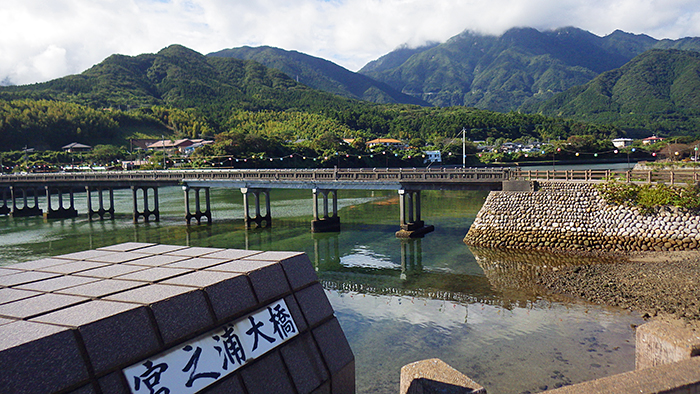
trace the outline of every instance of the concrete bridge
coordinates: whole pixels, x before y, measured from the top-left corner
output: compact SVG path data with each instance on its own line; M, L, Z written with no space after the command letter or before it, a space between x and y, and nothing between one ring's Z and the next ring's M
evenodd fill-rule
M337 213L338 191L343 189L380 190L397 190L400 196L400 226L399 237L415 237L433 230L433 226L426 226L421 218L420 191L425 190L501 190L504 182L513 178L510 169L314 169L238 170L232 169L210 170L126 171L110 172L52 173L0 175L0 189L2 193L0 213L17 217L42 215L47 218L70 218L79 216L74 204L76 192L86 192L89 220L115 217L113 191L119 188L131 188L133 192L133 222L159 220L158 187L181 185L184 189L185 219L189 225L193 218L200 225L205 218L211 224L210 188L238 188L242 191L245 210L244 219L247 226L271 226L270 189L308 189L312 191L313 211L312 232L340 231L340 220ZM38 196L46 196L45 212L39 205Z
M158 187L183 186L185 219L189 225L193 219L200 225L205 218L211 224L210 188L239 188L243 195L244 219L247 226L271 226L270 189L307 189L312 191L313 211L312 232L340 231L340 220L337 214L338 190L397 190L400 197L400 226L399 237L415 237L433 230L432 226L426 226L421 218L421 190L529 190L531 180L550 180L596 182L606 179L616 178L629 182L673 182L698 181L699 177L695 172L681 171L525 171L510 168L394 169L336 169L276 169L242 170L234 169L49 173L0 175L0 213L17 217L42 215L47 218L70 218L79 216L74 204L75 193L86 192L88 220L114 218L113 190L121 188L130 188L133 192L133 221L159 221ZM45 211L39 205L38 196L46 196Z

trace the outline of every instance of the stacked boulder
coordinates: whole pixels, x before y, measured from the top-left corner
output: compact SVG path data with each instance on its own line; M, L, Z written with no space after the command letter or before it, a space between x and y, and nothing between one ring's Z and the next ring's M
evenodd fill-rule
M675 251L695 249L700 245L700 215L677 208L661 208L651 214L643 214L635 207L608 204L599 193L595 184L580 182L541 182L530 192L491 192L482 207L464 240L467 245L490 248L505 248L531 250L544 250L588 253L610 251L624 252L637 251Z

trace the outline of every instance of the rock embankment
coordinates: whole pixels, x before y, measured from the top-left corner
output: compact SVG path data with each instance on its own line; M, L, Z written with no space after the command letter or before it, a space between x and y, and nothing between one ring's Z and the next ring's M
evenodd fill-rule
M532 192L491 192L463 241L470 246L538 250L564 251L577 253L651 251L676 251L697 249L700 244L700 215L678 209L661 209L652 214L644 215L637 208L607 204L593 184L569 182L539 182Z

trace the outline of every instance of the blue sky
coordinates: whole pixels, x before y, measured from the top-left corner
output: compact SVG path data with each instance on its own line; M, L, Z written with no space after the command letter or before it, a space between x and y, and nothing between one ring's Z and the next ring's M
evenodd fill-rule
M171 44L182 44L203 54L231 47L268 45L301 52L331 60L353 71L403 44L415 46L431 41L441 42L465 30L497 35L512 27L532 27L542 30L574 25L600 35L606 35L617 29L639 34L643 33L659 39L700 36L700 2L695 0L318 0L6 0L0 3L0 83L27 84L79 73L114 53L129 55L155 52Z

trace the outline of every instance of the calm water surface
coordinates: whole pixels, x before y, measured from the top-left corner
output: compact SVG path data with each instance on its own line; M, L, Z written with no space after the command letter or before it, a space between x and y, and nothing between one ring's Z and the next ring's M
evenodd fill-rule
M557 302L540 293L533 284L537 271L559 264L578 264L583 261L557 259L532 253L524 255L488 250L471 250L461 242L487 194L480 192L423 192L423 219L437 229L420 240L402 241L393 236L398 228L398 198L396 192L340 191L341 233L316 235L310 233L311 207L310 191L272 191L273 228L246 230L243 224L242 196L238 190L212 189L213 226L185 226L182 190L175 187L160 189L161 222L131 224L131 190L116 191L117 220L88 222L84 215L77 219L46 221L40 218L0 218L0 266L130 241L197 246L263 250L289 250L306 252L312 260L356 356L357 393L397 393L401 365L436 356L486 387L492 394L534 392L634 369L634 332L631 325L643 323L638 314L579 303ZM85 214L84 194L76 196L78 212Z

